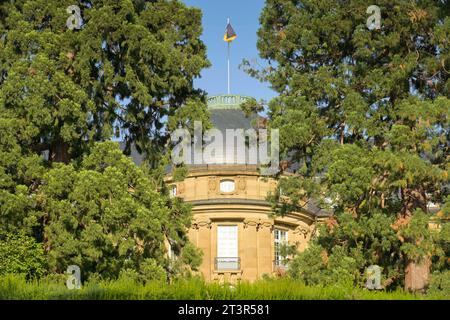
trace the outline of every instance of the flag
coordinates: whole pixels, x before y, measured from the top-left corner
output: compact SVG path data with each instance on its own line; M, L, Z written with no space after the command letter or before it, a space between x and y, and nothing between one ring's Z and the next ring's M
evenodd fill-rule
M223 38L225 42L230 42L234 40L237 36L235 32L230 23L229 21L228 23L225 32L224 38Z

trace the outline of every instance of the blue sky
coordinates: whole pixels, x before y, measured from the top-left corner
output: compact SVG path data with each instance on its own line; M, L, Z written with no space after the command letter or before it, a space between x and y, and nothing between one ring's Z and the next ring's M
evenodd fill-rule
M197 7L201 9L203 13L203 32L202 39L206 44L208 51L208 57L212 65L209 69L205 69L202 73L202 78L195 80L195 86L203 89L207 91L209 95L224 94L227 92L227 43L223 41L223 37L228 17L231 19L231 23L238 37L231 43L231 93L251 96L257 99L269 100L277 94L270 89L268 84L259 82L258 80L252 78L241 70L238 67L244 58L251 60L257 58L261 63L256 46L257 38L256 33L259 27L259 16L264 4L264 0L183 0L187 5Z

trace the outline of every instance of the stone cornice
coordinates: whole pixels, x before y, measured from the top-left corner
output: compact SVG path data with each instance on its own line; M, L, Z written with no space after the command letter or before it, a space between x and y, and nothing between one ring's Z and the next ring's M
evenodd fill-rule
M193 210L194 214L198 211L214 211L218 212L229 211L233 211L237 208L226 208L229 206L242 206L239 210L240 212L250 210L254 212L257 210L262 213L271 214L272 210L271 203L267 201L263 200L252 199L232 198L217 198L213 199L209 199L190 201L185 201L193 206ZM289 217L301 220L308 224L312 223L316 220L314 214L303 209L297 212L291 212L285 215L285 217ZM277 217L274 218L277 220Z
M262 206L271 207L271 205L268 201L262 200L253 199L233 198L218 198L214 199L196 200L191 201L187 201L185 202L196 206L206 205L227 204L249 205L257 205Z

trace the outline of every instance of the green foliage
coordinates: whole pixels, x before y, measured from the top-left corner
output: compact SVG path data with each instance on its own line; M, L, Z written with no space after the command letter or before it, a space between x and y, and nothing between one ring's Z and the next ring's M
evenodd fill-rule
M74 264L80 266L84 277L88 278L91 273L98 273L105 278L117 278L122 270L134 270L143 279L161 278L162 273L167 264L164 242L170 238L182 247L187 243L186 228L190 223L190 211L179 201L171 200L168 195L159 194L153 183L131 159L123 155L117 144L112 142L105 142L94 145L91 153L85 157L79 166L58 164L45 175L43 184L39 191L40 204L46 217L45 231L47 253L50 271L60 273L64 272L68 265Z
M189 243L183 248L181 256L181 260L182 265L185 265L190 266L191 269L197 271L200 266L202 261L203 251L199 248L195 247L193 244Z
M22 0L0 3L0 226L7 230L23 229L33 235L41 225L39 213L34 210L36 201L35 194L51 162L79 161L94 142L112 138L116 131L126 143L125 153L129 152L132 144L147 159L146 163L155 169L165 159L167 144L173 125L189 122L192 116L207 119L207 112L202 91L193 89L193 80L209 63L206 58L206 48L199 38L202 31L200 10L186 6L178 1L159 0L150 2L134 1L39 1ZM80 30L69 30L65 24L69 16L65 9L71 4L81 7L82 25ZM46 157L40 156L45 151Z
M250 98L241 103L240 107L246 115L247 116L264 111L264 106L262 102L260 103L253 98Z
M280 129L280 152L300 167L295 175L280 181L279 190L270 198L279 215L300 207L309 197L336 214L326 222L328 227L313 241L329 259L329 266L308 265L307 258L311 252L299 259L299 267L305 270L292 271L301 277L310 268L317 268L317 275L304 275L317 284L323 276L332 282L332 276L326 272L343 272L356 283L367 266L375 262L384 268L385 285L394 287L402 284L400 280L408 263L430 258L434 263L433 268L448 268L448 249L447 228L443 223L441 236L428 229L428 222L444 219L426 209L429 201L444 207L449 185L450 43L450 4L447 0L441 1L428 0L417 2L402 0L382 0L375 3L381 8L381 30L369 30L366 26L368 5L366 1L325 1L268 0L264 8L260 20L258 47L261 57L268 62L269 68L255 69L248 62L243 64L249 74L269 83L280 95L268 103L269 127ZM331 267L334 256L339 264ZM282 196L289 197L291 201L284 201Z
M445 270L447 271L433 273L431 277L429 287L427 292L431 294L440 294L449 295L450 291L450 270Z
M320 284L329 286L344 287L359 285L363 279L362 275L359 271L361 267L362 257L356 254L352 255L347 252L345 247L341 246L334 247L329 256L320 246L314 245L303 254L299 255L290 265L289 272L293 278L300 279L309 285L318 285Z
M402 244L401 249L409 258L418 261L423 257L430 256L434 256L436 251L436 241L439 237L438 232L430 230L429 225L429 217L425 213L420 210L417 210L414 215L409 224L399 232L399 236L406 240L410 239Z
M139 272L133 269L121 269L118 279L119 282L131 282L135 284L140 283L146 283L150 281L159 281L163 282L167 279L167 275L165 270L153 259L145 259L141 264Z
M16 276L0 277L0 299L67 300L314 300L397 300L448 299L448 292L438 292L431 294L415 294L406 293L400 290L392 292L371 292L367 290L351 287L321 286L307 286L300 282L289 279L279 279L263 280L252 284L248 283L237 284L232 290L231 286L214 283L206 283L198 278L192 278L188 280L179 279L170 284L153 281L143 284L135 281L131 278L124 278L114 281L94 281L86 283L80 290L68 290L65 286L63 281L57 283L48 281L32 282L27 283L24 278Z
M59 151L57 147L66 143L72 148L68 151L73 158L94 141L109 139L117 130L126 142L128 151L132 144L152 162L159 160L168 137L166 117L180 119L179 110L183 105L191 106L195 104L195 114L207 114L202 92L193 88L193 79L199 76L202 69L209 66L205 46L199 38L202 30L200 9L186 7L182 2L162 0L154 1L126 0L90 1L22 0L11 2L3 2L0 6L1 17L0 22L0 110L11 135L15 131L23 149ZM69 30L65 23L70 15L65 10L70 5L77 5L81 8L82 25L80 30Z
M45 274L46 270L46 262L43 249L41 244L36 242L33 238L20 233L15 234L9 233L0 233L0 275L13 274L22 274L28 278L39 278Z
M191 123L193 118L206 120L208 116L203 92L193 88L193 81L209 63L206 57L206 47L200 39L202 30L200 10L188 7L179 1L159 0L155 1L125 0L88 1L20 0L0 3L0 232L22 232L35 238L45 249L48 266L52 272L64 273L69 263L81 266L83 279L91 277L117 278L122 270L132 269L145 279L162 278L162 270L167 271L170 265L165 253L164 240L171 238L181 249L187 244L186 229L190 223L189 207L177 200L169 198L162 178L168 160L170 132L178 126ZM96 143L111 139L114 135L125 142L125 154L129 153L132 145L145 157L145 163L141 170L112 143ZM82 24L80 30L69 30L66 24L69 15L66 9L71 4L81 8ZM194 265L199 263L193 258Z
M140 269L141 277L143 281L143 282L152 281L165 281L167 278L166 270L161 266L158 263L155 259L145 259L141 264Z

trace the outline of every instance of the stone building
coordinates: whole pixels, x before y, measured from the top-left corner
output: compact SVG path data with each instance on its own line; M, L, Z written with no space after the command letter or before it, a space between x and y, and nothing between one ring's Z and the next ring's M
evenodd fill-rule
M174 196L180 197L193 206L193 220L189 235L191 242L203 251L203 262L199 270L207 281L232 282L243 280L254 281L266 274L283 273L287 267L286 258L281 256L280 247L284 244L294 245L303 251L314 232L316 223L326 217L326 213L311 203L304 203L303 209L288 214L282 217L273 215L270 203L266 200L268 193L276 189L277 182L274 178L261 175L257 164L241 163L225 164L220 159L217 163L190 165L186 178L181 182L174 182L170 173L166 178ZM246 97L231 95L209 97L208 106L214 127L225 133L225 129L249 129L258 124L258 116L246 117L239 105Z

